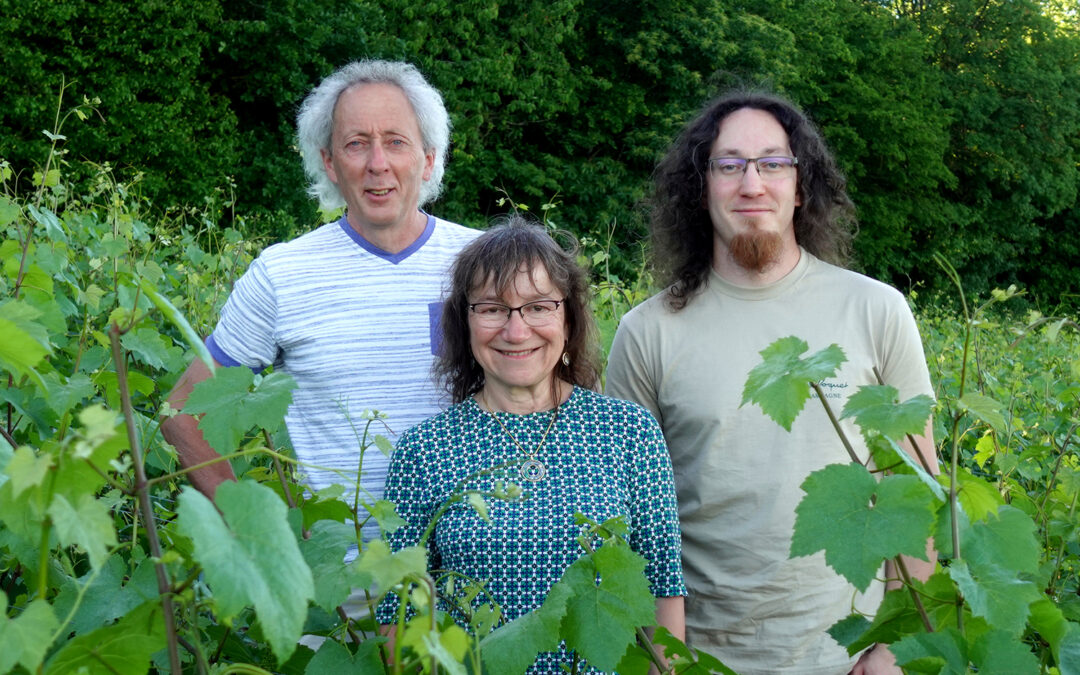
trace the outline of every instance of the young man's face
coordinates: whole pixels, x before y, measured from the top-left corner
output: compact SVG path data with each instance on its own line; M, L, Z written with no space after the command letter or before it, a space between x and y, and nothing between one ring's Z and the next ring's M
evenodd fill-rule
M323 151L323 162L329 178L337 185L345 200L349 223L362 234L372 230L386 230L405 225L416 218L421 184L430 177L434 164L434 152L425 152L416 116L403 91L395 85L383 83L369 83L351 87L341 94L336 104L329 152Z
M707 206L714 228L714 260L729 255L739 266L759 273L779 260L782 255L798 249L794 234L794 208L799 205L796 168L766 176L752 163L747 163L744 172L726 175L712 166L707 170ZM729 115L721 122L719 132L710 149L709 159L729 157L740 158L793 157L787 134L778 121L767 111L743 107Z

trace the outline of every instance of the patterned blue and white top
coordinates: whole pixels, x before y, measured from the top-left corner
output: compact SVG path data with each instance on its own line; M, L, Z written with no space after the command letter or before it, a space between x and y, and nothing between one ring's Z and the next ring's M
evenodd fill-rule
M520 481L517 464L475 478L478 472L525 459L520 449L490 414L471 398L412 428L400 437L387 478L386 495L407 523L388 538L394 551L418 542L433 515L451 495L465 488L491 492L497 479L522 485L525 497L514 501L488 500L490 524L484 521L467 502L457 502L441 516L429 541L429 569L454 571L486 582L486 587L509 621L539 607L553 584L582 553L573 517L578 511L598 522L622 514L629 525L628 540L632 548L648 560L645 572L655 597L686 595L681 563L681 541L670 461L660 427L649 413L637 405L576 387L565 403L536 458L548 467L546 476L536 484ZM496 413L508 432L527 449L536 448L553 415L547 411L523 415ZM570 663L567 653L541 654L529 673L559 673L558 663ZM391 594L377 609L379 623L393 623L399 600Z
M285 418L290 437L310 487L315 491L336 483L355 487L365 423L364 410L377 410L387 415L386 428L379 422L370 428L394 441L398 433L441 411L446 403L431 377L444 289L450 265L459 251L481 232L429 216L424 233L405 250L392 254L377 248L354 231L343 217L291 241L267 247L236 284L206 345L218 362L228 366L245 365L259 371L270 365L293 376L298 385ZM365 452L361 487L376 498L381 494L389 461L380 451ZM379 532L374 523L364 533L369 538Z

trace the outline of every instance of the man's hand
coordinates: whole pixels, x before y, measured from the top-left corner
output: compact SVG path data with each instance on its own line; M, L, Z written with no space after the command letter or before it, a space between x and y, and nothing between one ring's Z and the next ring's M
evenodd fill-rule
M896 664L895 657L885 644L877 644L869 650L863 653L858 662L848 675L902 675L902 671Z

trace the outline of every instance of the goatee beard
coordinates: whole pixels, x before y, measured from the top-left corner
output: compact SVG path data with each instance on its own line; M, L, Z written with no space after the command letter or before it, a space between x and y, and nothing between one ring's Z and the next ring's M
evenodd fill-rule
M728 251L734 261L741 267L752 272L761 273L778 262L781 256L783 245L783 240L780 234L773 232L749 232L735 235L728 244Z

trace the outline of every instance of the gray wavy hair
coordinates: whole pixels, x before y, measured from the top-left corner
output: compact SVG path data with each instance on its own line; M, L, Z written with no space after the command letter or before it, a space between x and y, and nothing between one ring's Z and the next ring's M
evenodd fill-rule
M441 190L451 125L442 97L426 80L416 67L408 63L377 60L363 60L349 63L324 79L304 100L297 115L298 139L305 172L310 182L308 193L317 199L323 209L333 210L346 205L342 194L326 173L322 157L322 150L330 151L334 109L341 94L351 87L362 84L383 83L395 85L403 91L413 110L419 126L424 152L435 151L434 165L430 178L422 184L419 196L419 207L437 198Z

